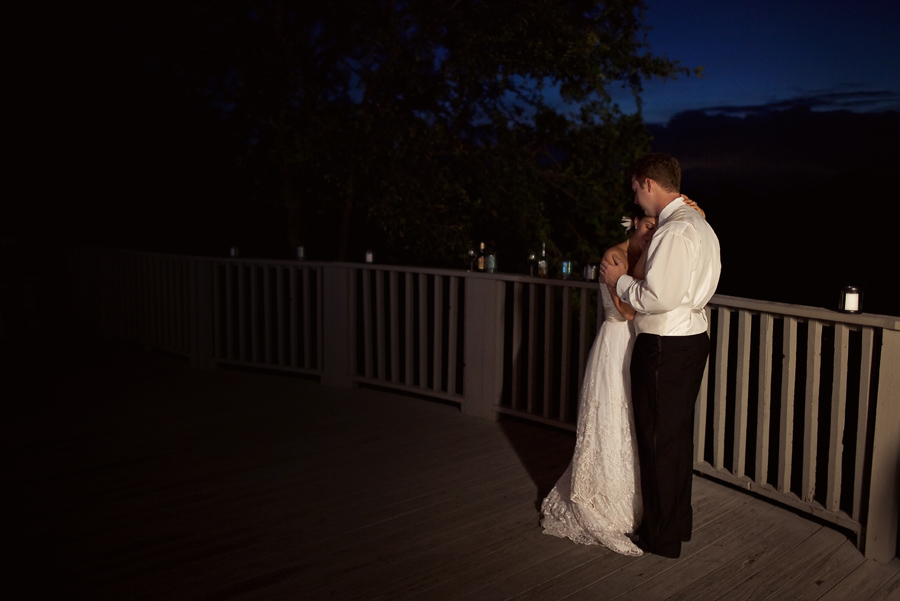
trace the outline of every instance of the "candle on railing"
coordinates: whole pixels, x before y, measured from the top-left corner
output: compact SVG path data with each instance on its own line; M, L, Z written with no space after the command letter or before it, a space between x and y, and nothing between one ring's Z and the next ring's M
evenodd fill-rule
M839 303L839 311L847 313L858 313L862 312L862 293L860 289L854 286L844 286L841 291Z
M297 260L301 261L305 260L305 251L304 246L301 245L296 247L296 256Z
M374 254L372 250L366 250L365 255L365 262L368 263L373 263L374 258Z
M230 257L235 258L239 257L239 249L237 246L233 246L231 247L230 248Z

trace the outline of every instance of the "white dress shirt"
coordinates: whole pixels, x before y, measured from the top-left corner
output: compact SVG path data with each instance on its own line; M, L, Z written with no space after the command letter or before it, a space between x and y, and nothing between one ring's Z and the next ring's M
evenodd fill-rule
M715 292L721 272L720 249L718 238L706 220L695 210L685 205L681 196L667 205L660 213L656 229L647 252L646 278L641 281L625 274L618 280L616 288L620 299L633 307L637 312L634 322L636 332L668 336L686 336L707 332L708 326L704 308Z

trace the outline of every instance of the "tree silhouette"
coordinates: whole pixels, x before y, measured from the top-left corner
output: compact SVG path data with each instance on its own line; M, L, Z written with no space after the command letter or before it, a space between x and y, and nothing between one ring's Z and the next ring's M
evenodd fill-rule
M639 98L642 82L651 77L676 77L690 72L674 61L651 55L644 39L642 1L600 2L588 0L387 0L314 2L282 0L264 2L189 0L171 6L127 3L96 16L113 45L128 48L124 55L154 89L162 89L190 108L178 122L193 128L198 121L211 126L198 134L215 148L211 156L229 181L228 192L250 205L245 214L268 211L284 224L281 232L261 231L258 236L278 240L283 249L303 243L312 258L357 258L362 247L376 247L386 261L461 266L468 245L482 240L511 257L546 240L551 251L578 259L592 258L622 235L618 222L629 195L620 170L649 147L641 116L623 115L609 93L622 86Z

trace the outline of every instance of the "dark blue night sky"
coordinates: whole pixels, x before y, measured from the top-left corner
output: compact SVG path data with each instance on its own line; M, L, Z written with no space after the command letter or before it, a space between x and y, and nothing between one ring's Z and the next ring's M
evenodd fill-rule
M900 3L889 0L865 0L858 2L843 0L732 0L649 0L645 18L652 29L647 38L652 51L680 61L686 67L704 66L703 76L647 84L643 93L645 122L665 124L676 112L701 109L737 115L790 106L808 106L815 110L849 110L858 112L900 110L900 38L896 37L900 21ZM623 96L622 107L630 105Z

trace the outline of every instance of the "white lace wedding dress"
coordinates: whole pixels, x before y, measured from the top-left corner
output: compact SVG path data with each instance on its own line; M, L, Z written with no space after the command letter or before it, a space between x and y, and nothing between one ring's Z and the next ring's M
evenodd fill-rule
M642 555L641 551L625 534L634 532L642 517L642 507L633 414L631 405L629 368L634 336L629 324L616 309L606 287L600 285L605 318L590 352L580 397L574 456L568 468L542 503L542 525L544 533L569 539L582 544L600 544L625 555Z

